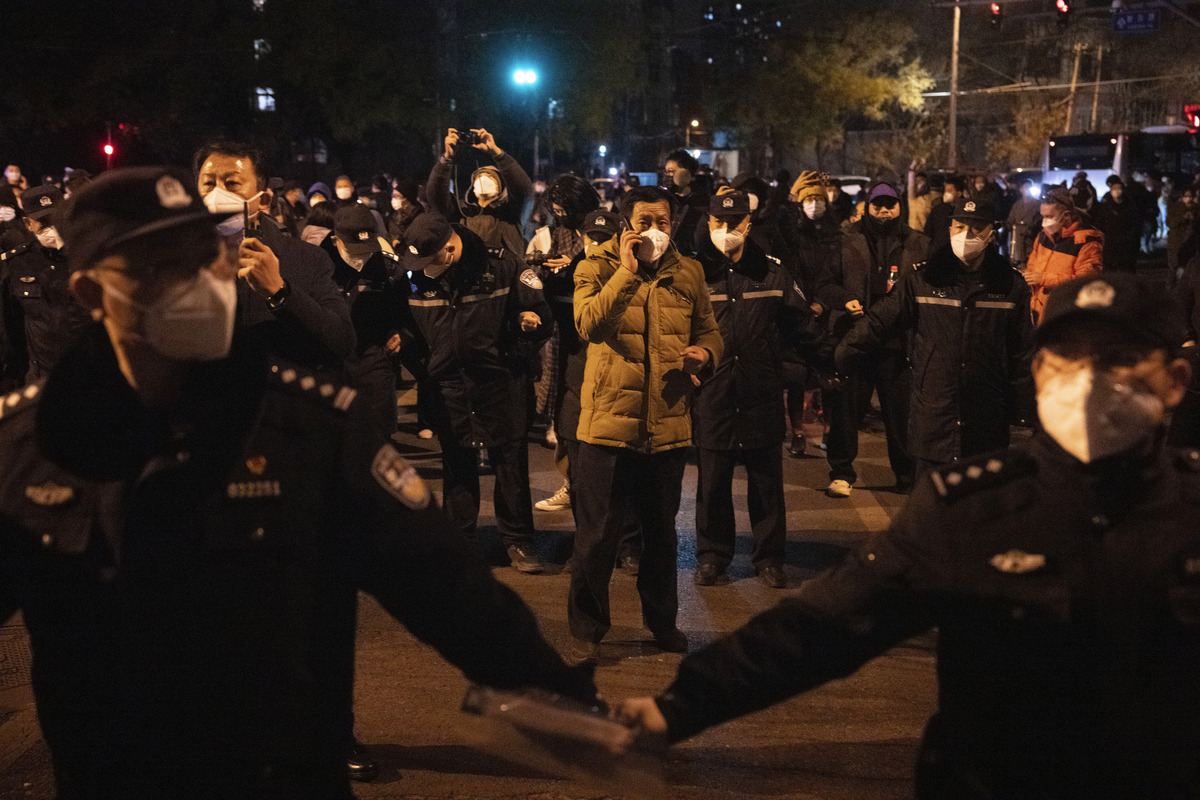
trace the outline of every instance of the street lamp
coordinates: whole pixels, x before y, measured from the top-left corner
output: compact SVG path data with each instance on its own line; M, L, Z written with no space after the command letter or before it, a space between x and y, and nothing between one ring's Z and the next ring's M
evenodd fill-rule
M540 111L535 93L533 99L535 119L533 154L533 176L535 180L540 176L539 164L539 145ZM532 89L537 83L538 75L534 69L519 67L512 72L512 81L519 87Z
M693 129L699 127L700 123L698 119L691 119L690 126L685 128L685 149L690 150L690 137Z
M519 68L513 71L512 79L516 85L523 86L531 86L537 83L538 77L536 71L532 69Z

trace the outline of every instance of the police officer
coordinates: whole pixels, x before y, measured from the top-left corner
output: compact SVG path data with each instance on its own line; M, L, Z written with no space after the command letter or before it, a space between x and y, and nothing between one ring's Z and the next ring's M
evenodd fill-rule
M1009 445L1009 423L1033 418L1030 366L1033 344L1029 286L996 247L995 221L1000 210L987 199L978 200L959 198L949 226L949 243L904 276L894 290L872 307L837 347L838 369L851 373L855 359L898 336L908 337L914 372L908 424L908 448L923 471Z
M504 248L488 246L464 225L452 225L436 213L418 215L407 232L408 251L403 265L411 272L411 295L407 304L416 331L429 351L427 372L442 397L434 428L442 448L444 474L443 489L447 513L466 535L474 535L480 503L478 453L484 447L496 475L494 497L497 527L515 569L532 574L543 572L542 560L532 545L533 528L527 445L524 439L527 427L526 384L523 374L530 353L549 336L551 314L543 296L541 278L514 253Z
M1056 288L1048 303L1033 364L1042 429L1025 446L958 463L924 477L891 528L737 632L683 661L675 682L662 696L625 702L624 714L674 741L842 676L919 631L938 625L939 710L927 727L916 772L919 799L1193 798L1200 795L1200 527L1200 451L1171 451L1163 446L1164 416L1178 403L1188 382L1188 363L1177 356L1183 328L1163 288L1124 274L1077 278Z
M781 350L799 335L803 323L813 316L806 298L779 261L751 239L751 196L723 186L710 201L707 238L696 256L703 267L713 309L724 343L724 356L711 379L698 385L692 408L694 438L699 451L696 511L698 567L693 580L700 586L728 582L726 568L733 558L736 538L732 486L734 466L740 462L746 468L753 549L751 560L761 580L772 588L785 588L787 579L783 570L786 535L781 444L785 436Z
M334 241L338 258L334 266L334 279L350 307L357 343L353 356L346 361L346 373L349 381L358 391L383 437L388 439L396 430L396 372L391 357L399 352L403 325L407 280L402 274L400 260L383 239L377 236L374 217L364 205L355 203L338 209L335 215Z
M338 600L347 581L375 595L384 607L476 681L502 686L535 685L581 698L595 697L590 675L567 668L540 635L533 615L514 593L496 582L432 502L416 471L357 414L354 391L316 378L303 369L270 360L256 338L234 333L236 260L182 170L137 168L106 173L74 197L61 227L72 259L71 291L100 318L43 384L32 384L0 404L0 574L4 574L3 616L20 608L34 644L34 694L62 798L349 798L338 717L341 698L334 695L321 651L345 640Z
M61 237L56 226L56 217L64 201L61 191L50 183L26 190L21 197L25 223L29 233L25 243L0 253L9 309L16 313L4 315L10 342L24 341L27 356L26 383L44 379L63 352L71 346L90 318L70 295L67 285L69 271Z

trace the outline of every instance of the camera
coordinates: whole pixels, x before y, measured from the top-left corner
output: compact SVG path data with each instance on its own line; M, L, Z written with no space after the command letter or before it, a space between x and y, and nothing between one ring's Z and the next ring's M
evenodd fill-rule
M471 146L479 144L483 144L483 138L476 131L468 129L463 131L458 134L458 144L467 146Z

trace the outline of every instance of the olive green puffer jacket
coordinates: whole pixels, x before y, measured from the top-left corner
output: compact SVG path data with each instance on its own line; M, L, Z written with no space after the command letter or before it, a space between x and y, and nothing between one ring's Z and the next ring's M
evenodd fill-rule
M704 371L714 369L724 347L712 310L702 268L696 261L682 256L671 246L652 275L641 268L636 275L620 266L618 236L601 245L590 247L575 272L574 311L576 326L582 338L589 342L581 400L581 415L577 433L580 441L653 453L689 446L691 442L690 406L693 387L691 376L683 371L683 350L693 344L705 348L712 356Z

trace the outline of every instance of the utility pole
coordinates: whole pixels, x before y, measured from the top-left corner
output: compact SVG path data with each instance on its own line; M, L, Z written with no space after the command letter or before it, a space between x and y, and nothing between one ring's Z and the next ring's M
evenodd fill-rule
M1097 48L1097 54L1096 77L1094 85L1093 98L1089 131L1096 132L1098 101L1100 87L1103 46Z
M1077 42L1074 46L1074 63L1067 105L1066 116L1065 133L1070 135L1072 126L1074 108L1081 54L1083 49L1083 44Z
M948 169L952 170L956 169L957 161L957 112L958 70L961 10L958 0L955 0L954 7L951 69L949 103L949 151L947 163Z

